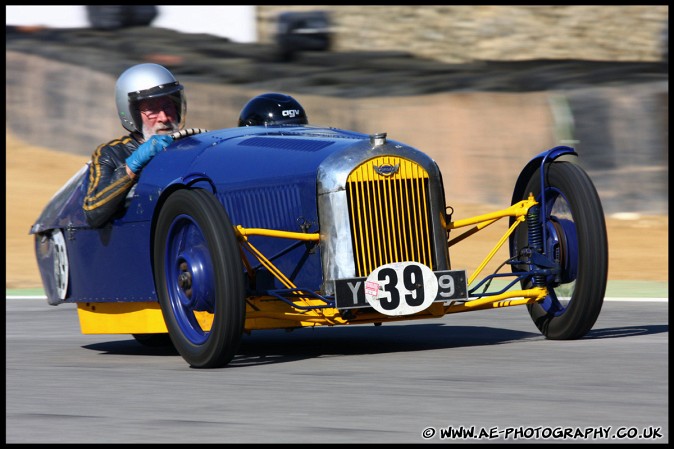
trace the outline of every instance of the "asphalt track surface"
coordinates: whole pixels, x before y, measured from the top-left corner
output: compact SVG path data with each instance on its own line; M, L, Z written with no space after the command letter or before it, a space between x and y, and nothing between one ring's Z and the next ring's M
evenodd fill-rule
M623 299L606 301L595 327L585 338L574 341L549 341L540 335L523 307L470 312L435 319L381 325L306 329L291 332L262 330L244 338L238 355L227 368L208 370L191 369L173 349L147 349L126 335L81 335L75 305L48 306L44 299L6 299L6 443L447 443L483 442L668 443L668 303L664 300ZM496 437L478 439L440 436L450 427L455 431L481 430ZM542 438L567 431L567 440ZM424 440L422 432L434 435Z

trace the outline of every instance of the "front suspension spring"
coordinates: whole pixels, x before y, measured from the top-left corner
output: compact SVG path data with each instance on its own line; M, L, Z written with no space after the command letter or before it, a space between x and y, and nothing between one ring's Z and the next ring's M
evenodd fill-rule
M530 250L533 252L543 253L543 246L542 225L540 219L540 205L537 204L533 206L528 210L526 219L528 227L528 241ZM545 284L545 275L535 275L533 278L533 285L537 287L543 287Z

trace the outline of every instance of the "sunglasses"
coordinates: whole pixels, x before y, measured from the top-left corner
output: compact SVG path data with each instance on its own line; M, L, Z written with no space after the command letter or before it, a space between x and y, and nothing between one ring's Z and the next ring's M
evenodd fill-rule
M156 119L162 111L167 115L174 115L176 111L174 103L169 100L165 100L144 105L138 110L149 119Z

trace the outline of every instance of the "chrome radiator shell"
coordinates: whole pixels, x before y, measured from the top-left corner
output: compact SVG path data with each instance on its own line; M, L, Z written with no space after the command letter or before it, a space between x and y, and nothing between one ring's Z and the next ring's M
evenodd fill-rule
M426 260L414 260L428 265L433 270L450 270L450 264L445 226L445 206L444 189L440 172L434 160L414 148L395 141L387 141L378 135L376 140L363 141L331 155L322 162L317 172L317 195L323 274L323 290L327 295L334 294L334 280L366 276L376 267L373 263L381 264L393 262L408 258L426 257ZM367 218L368 212L361 210L367 206L358 192L365 190L363 186L353 186L361 172L369 179L361 181L380 193L364 197L377 200L376 209L382 211L378 228ZM427 254L419 256L404 249L417 246L427 246ZM389 245L400 248L398 252L377 246L385 241ZM381 234L383 221L392 228L384 238ZM370 236L370 243L361 245L364 234ZM412 168L406 172L399 166L396 171L395 163ZM409 185L422 185L413 192L408 191ZM385 174L370 173L372 167L376 167ZM425 224L413 223L421 215ZM418 235L419 227L423 227L423 236ZM367 257L360 253L364 251L372 253ZM423 194L423 202L419 202L421 190ZM391 201L380 201L386 198Z

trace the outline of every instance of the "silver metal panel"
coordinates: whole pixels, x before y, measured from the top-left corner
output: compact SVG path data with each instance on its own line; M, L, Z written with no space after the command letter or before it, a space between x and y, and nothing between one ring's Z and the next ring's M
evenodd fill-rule
M437 270L445 270L450 268L446 238L444 189L437 164L425 154L413 148L398 142L379 138L369 141L360 141L342 151L334 153L325 159L319 167L317 175L317 193L321 240L322 262L324 279L323 289L325 294L334 294L334 279L355 277L354 257L352 247L352 239L346 191L346 182L350 173L362 163L374 157L385 155L399 156L414 161L424 168L429 173L429 205L431 209L434 248L437 260Z

